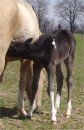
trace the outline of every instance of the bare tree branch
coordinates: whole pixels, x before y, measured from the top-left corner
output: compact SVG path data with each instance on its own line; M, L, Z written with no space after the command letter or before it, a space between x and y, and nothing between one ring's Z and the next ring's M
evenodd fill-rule
M62 1L58 3L56 7L61 9L60 10L60 12L58 9L59 16L64 20L69 23L70 27L70 31L72 31L73 33L74 29L75 23L78 18L84 10L84 1L82 0L62 0Z

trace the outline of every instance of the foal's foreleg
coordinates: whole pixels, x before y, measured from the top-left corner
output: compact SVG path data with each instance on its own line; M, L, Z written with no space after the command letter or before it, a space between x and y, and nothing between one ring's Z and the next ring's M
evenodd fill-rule
M57 87L57 92L55 105L56 109L56 114L58 110L60 105L60 101L62 88L63 82L63 76L61 68L61 65L60 64L56 66L56 73Z
M32 94L30 106L28 114L28 117L31 118L32 116L32 114L35 108L35 101L38 88L38 85L40 77L41 68L38 64L34 63L33 68L33 81L31 90Z
M73 62L73 58L74 57L70 56L65 60L65 63L67 71L67 76L66 80L68 89L68 105L66 115L69 119L69 117L71 114L72 105L71 104L71 100L72 86L73 81L72 78L72 74Z
M55 123L56 123L56 112L54 104L54 87L53 83L55 71L55 67L56 66L52 65L50 66L49 67L49 68L47 72L48 74L48 89L47 90L50 97L51 113L51 121Z

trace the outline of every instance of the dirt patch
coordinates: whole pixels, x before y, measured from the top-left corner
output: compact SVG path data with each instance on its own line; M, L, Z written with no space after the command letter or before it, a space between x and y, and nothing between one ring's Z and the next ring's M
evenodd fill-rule
M5 128L3 123L1 119L0 120L0 130L1 130Z
M84 103L82 104L76 108L69 119L64 116L66 115L62 114L56 116L58 116L57 119L58 120L56 126L57 129L61 129L64 124L69 124L70 121L74 126L73 122L74 123L80 123L80 121L83 125L84 127L84 115L82 114L80 114L80 110L83 114L84 112Z

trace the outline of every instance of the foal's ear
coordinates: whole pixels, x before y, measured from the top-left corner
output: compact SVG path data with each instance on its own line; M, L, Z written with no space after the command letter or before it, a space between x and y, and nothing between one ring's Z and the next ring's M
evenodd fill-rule
M33 39L34 38L29 38L31 39L27 39L25 42L25 47L27 50L29 46L30 48L31 43Z

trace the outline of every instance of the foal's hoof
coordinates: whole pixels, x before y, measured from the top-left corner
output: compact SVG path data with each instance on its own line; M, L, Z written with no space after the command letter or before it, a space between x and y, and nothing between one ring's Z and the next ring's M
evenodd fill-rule
M52 121L50 122L54 125L56 125L56 123L57 121L50 120Z
M70 118L70 115L66 115L66 118Z
M51 120L52 124L56 125L57 120L56 117L53 117Z
M66 114L65 115L66 118L70 118L70 115Z
M32 118L32 117L28 115L27 114L27 117L30 121Z

